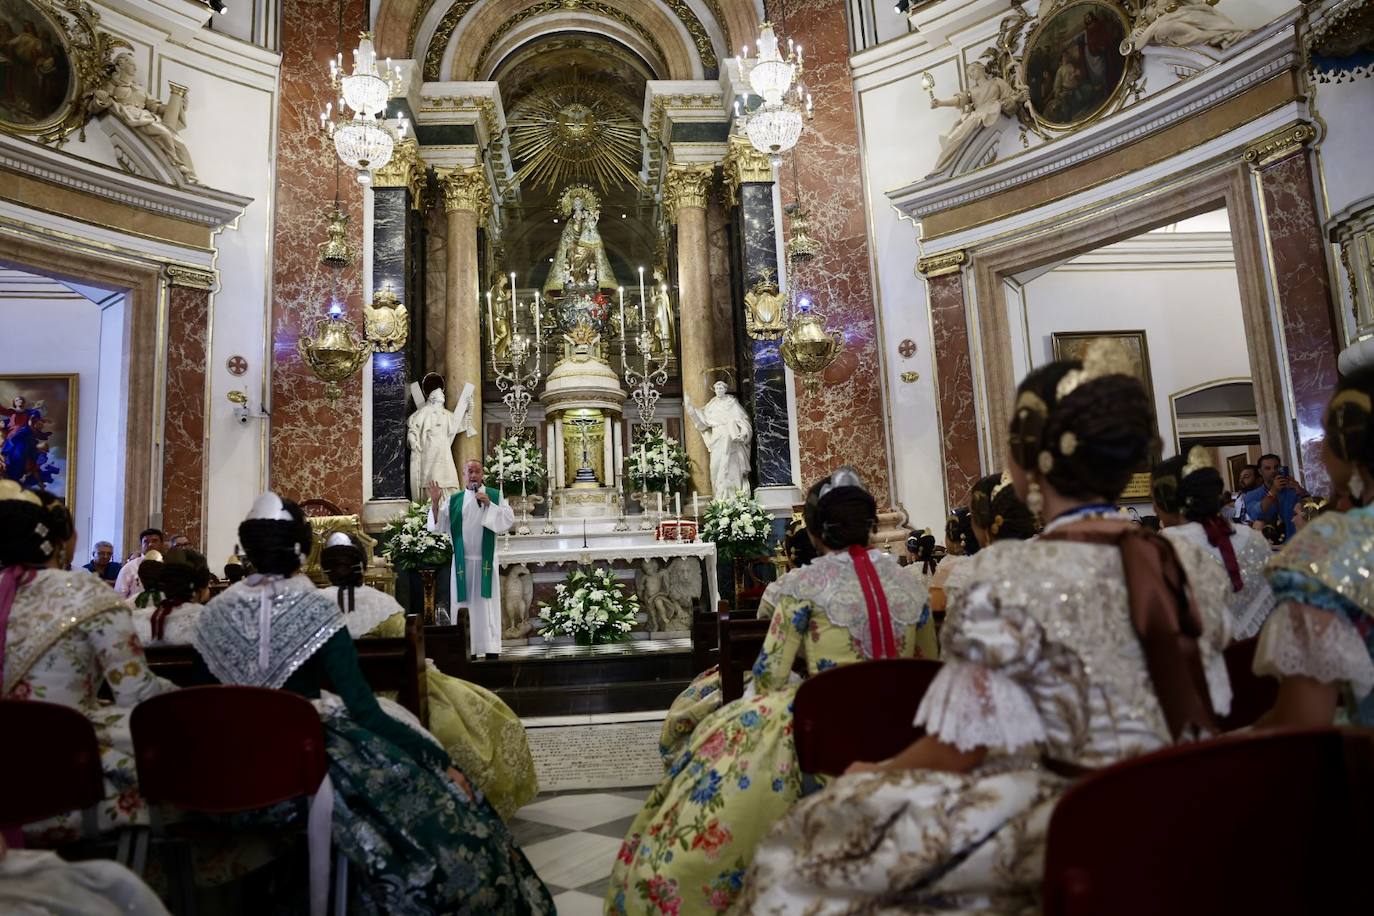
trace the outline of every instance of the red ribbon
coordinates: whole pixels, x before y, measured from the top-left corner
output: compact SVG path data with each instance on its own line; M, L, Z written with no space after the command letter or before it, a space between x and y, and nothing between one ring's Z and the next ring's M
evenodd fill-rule
M1233 530L1228 522L1219 516L1212 516L1200 522L1208 538L1208 542L1220 552L1234 592L1242 591L1244 584L1232 540Z
M866 602L874 658L895 658L899 655L885 592L866 547L855 545L848 548Z

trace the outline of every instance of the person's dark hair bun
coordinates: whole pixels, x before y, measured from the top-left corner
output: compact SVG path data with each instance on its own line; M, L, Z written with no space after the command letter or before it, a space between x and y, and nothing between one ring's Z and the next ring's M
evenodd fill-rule
M1035 535L1037 528L1035 517L1017 495L1009 479L1004 481L1003 475L989 475L975 483L970 496L970 516L977 525L988 532L992 540L1014 539L1025 540Z
M244 552L255 571L267 575L291 575L300 569L312 546L312 531L303 511L296 502L283 498L282 505L291 517L290 521L271 519L247 519L239 525L239 539Z
M1338 458L1365 468L1374 468L1374 369L1365 369L1341 378L1327 408L1323 424L1329 447ZM1366 481L1367 486L1374 482Z
M6 488L14 491L17 497L0 499L0 566L19 565L46 566L73 534L74 528L70 513L59 498L45 491L24 491L27 495L20 497L17 484Z
M819 537L822 543L832 550L840 550L853 546L867 547L877 529L877 507L873 496L863 489L855 486L841 486L831 490L819 499L816 514L820 524Z
M365 555L363 550L352 544L346 545L326 546L321 552L321 565L331 584L341 588L355 588L364 584L364 569Z
M1187 469L1187 455L1177 455L1156 465L1152 471L1151 490L1154 503L1161 511L1183 515L1188 521L1200 521L1204 519L1219 516L1224 502L1224 483L1219 472L1211 467Z

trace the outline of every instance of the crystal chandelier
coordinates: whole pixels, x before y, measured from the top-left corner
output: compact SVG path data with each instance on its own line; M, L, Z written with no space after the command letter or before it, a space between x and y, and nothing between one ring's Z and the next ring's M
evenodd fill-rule
M330 64L331 86L340 93L336 122L333 102L320 115L320 127L332 138L336 152L342 162L355 171L360 184L371 184L372 171L384 167L390 160L395 145L405 136L407 125L403 114L395 128L378 118L378 113L384 113L390 98L400 93L402 86L401 71L388 58L380 72L370 32L363 32L354 53L353 70L348 75L343 73L343 51ZM345 106L354 113L345 119Z
M758 56L752 60L747 57L747 45L736 59L741 75L747 78L752 89L763 101L757 109L746 113L736 100L736 116L744 119L744 133L757 150L770 156L776 165L781 155L795 146L803 129L803 120L812 116L812 100L798 79L803 69L802 48L788 39L789 50L786 59L781 55L777 36L771 22L765 22L756 45Z

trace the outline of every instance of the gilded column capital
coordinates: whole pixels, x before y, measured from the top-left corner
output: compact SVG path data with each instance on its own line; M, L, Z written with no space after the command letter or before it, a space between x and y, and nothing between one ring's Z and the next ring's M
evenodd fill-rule
M186 266L169 264L164 267L164 276L170 286L206 291L210 291L214 289L216 278L215 272Z
M387 165L373 172L373 188L399 187L408 188L411 194L411 208L418 210L424 209L426 184L426 166L419 154L419 143L413 138L406 138L397 145L390 160Z
M723 163L723 172L729 189L731 205L738 203L739 186L745 183L772 183L774 179L771 161L767 155L757 150L747 138L739 135L732 135L729 139L729 144Z
M469 211L476 213L479 223L483 222L491 204L491 195L482 166L473 166L439 171L439 184L443 194L446 212Z
M663 201L665 210L670 220L676 223L679 210L686 207L705 208L715 168L709 164L694 164L692 165L672 165L665 176L663 191Z
M916 269L917 274L927 279L960 272L968 260L968 253L963 249L922 258L917 262Z
M1312 124L1299 120L1246 146L1242 158L1252 169L1258 169L1288 156L1311 143L1317 137L1317 131Z

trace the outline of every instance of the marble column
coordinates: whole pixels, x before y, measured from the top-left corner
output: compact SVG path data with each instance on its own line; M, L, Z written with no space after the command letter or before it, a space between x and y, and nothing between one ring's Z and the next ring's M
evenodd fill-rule
M664 180L663 201L668 217L676 226L680 323L681 377L684 394L697 408L702 406L712 397L705 373L711 366L713 347L711 328L711 286L706 218L706 203L714 169L709 165L672 165ZM703 496L711 493L710 458L704 441L694 428L684 430L685 447L693 466L691 488Z
M207 374L209 310L210 291L214 283L213 274L181 267L169 267L166 272L168 284L166 379L162 489L162 527L169 534L185 535L196 548L203 548L205 540L204 520Z
M478 166L444 171L440 176L447 217L447 256L445 374L449 407L454 407L466 384L472 383L476 390L473 401L472 427L480 432L474 438L460 433L453 442L454 458L460 469L468 459L483 460L482 431L483 427L481 396L482 377L481 318L479 280L478 231L485 220L491 199L483 168Z
M742 330L742 349L747 365L740 369L748 375L747 398L754 425L754 447L753 462L758 487L789 487L794 485L785 368L780 355L781 331L751 331L744 316L735 319ZM743 295L758 287L776 292L782 275L778 264L772 167L766 155L755 150L745 137L733 136L723 167L731 189Z
M916 271L926 279L932 327L933 352L947 505L951 507L964 505L970 488L981 475L972 363L962 271L968 257L963 250L920 260Z
M1315 179L1306 145L1317 136L1313 126L1300 122L1255 143L1244 155L1253 170L1261 197L1267 247L1293 395L1298 455L1284 456L1300 467L1301 480L1312 493L1329 491L1329 480L1321 458L1324 408L1337 381L1337 357L1340 345L1325 254L1325 245L1315 193Z
M413 330L418 317L419 290L411 289L412 267L409 260L413 249L411 211L422 208L425 167L418 154L418 143L408 139L399 146L387 166L374 174L373 188L372 299L375 305L387 306L376 297L388 290L407 311L407 338ZM406 339L383 344L387 349L375 352L371 362L372 390L371 434L372 464L372 499L423 499L423 494L409 493L406 435L408 384L413 374Z

